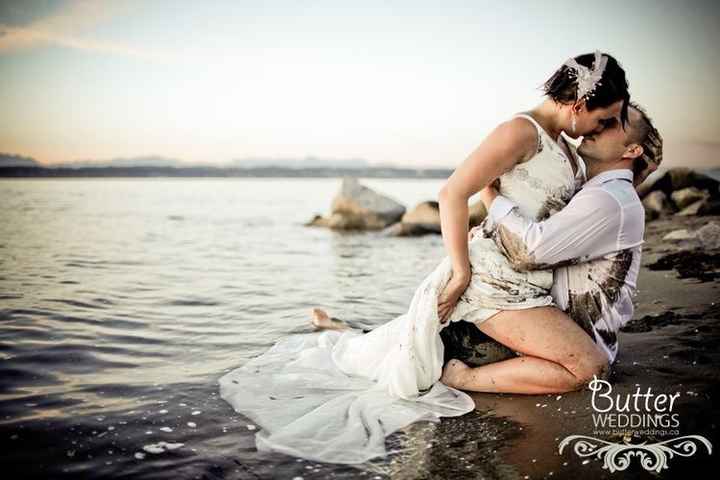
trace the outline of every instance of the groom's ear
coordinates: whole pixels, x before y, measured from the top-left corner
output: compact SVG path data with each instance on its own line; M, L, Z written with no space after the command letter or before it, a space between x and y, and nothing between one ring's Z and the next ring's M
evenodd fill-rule
M644 151L644 149L641 145L633 143L628 146L622 158L629 159L633 159L641 157Z

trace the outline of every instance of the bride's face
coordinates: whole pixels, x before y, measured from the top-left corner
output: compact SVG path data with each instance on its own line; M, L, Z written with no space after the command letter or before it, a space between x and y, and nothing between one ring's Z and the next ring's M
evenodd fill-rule
M585 102L581 105L580 110L576 114L576 130L572 133L578 137L587 135L597 134L603 131L606 126L616 123L620 121L620 115L622 107L622 101L617 101L609 106L597 108L588 112Z
M624 128L617 119L608 120L601 132L586 135L577 150L580 155L589 160L608 161L618 161L624 158L633 142L630 136L633 125L637 124L640 120L640 113L632 108L628 108L628 125Z

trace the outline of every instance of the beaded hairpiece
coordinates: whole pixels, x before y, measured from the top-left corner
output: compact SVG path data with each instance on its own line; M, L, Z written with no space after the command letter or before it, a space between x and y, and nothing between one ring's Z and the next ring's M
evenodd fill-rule
M571 75L574 75L577 81L577 100L592 96L595 89L600 82L608 60L608 58L596 50L594 53L595 57L592 67L592 69L580 64L573 58L568 59L564 64L571 69Z

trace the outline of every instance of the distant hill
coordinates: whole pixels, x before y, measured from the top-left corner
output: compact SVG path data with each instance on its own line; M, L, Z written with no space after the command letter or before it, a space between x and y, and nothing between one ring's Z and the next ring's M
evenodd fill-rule
M118 167L122 168L137 167L184 167L188 165L185 162L175 159L158 156L140 156L142 157L122 158L118 158L107 160L86 160L76 161L60 164L53 165L53 167L68 168L81 168Z
M345 168L352 169L367 168L369 165L366 160L357 158L345 159L326 159L310 156L301 159L295 158L251 158L235 159L231 160L227 166L238 168L266 168L270 167L299 169L312 168Z
M0 152L0 168L7 167L37 167L41 166L37 161L32 158L28 157L24 157L19 155L14 155Z
M5 154L0 159L0 177L177 177L340 177L344 176L386 178L447 178L453 171L443 168L413 168L391 165L370 165L367 161L358 158L344 159L321 158L309 156L302 158L251 158L235 159L228 163L200 163L192 164L176 159L157 156L149 156L103 160L83 160L46 166L32 159L15 155Z
M84 167L72 168L21 167L14 167L0 168L0 177L14 177L18 178L35 177L296 177L335 178L347 176L366 178L447 178L453 171L445 169L376 168L372 167L366 168L300 168L267 167L247 168L197 167L158 167L144 166L122 167Z
M302 169L313 168L329 168L360 169L369 167L368 161L359 158L343 159L326 159L310 156L303 158L245 158L233 159L228 162L200 163L190 163L176 159L157 156L144 156L128 158L118 158L107 160L82 160L53 165L54 168L89 168L116 167L120 168L139 167L212 168L240 168L244 169L267 168Z

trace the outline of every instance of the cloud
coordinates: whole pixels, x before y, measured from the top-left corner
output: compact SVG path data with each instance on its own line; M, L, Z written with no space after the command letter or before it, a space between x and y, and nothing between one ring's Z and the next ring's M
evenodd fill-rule
M9 7L3 7L0 11L0 54L49 45L53 45L80 50L127 56L155 62L172 62L182 59L178 54L143 48L138 48L117 42L110 42L93 39L82 33L121 15L129 13L133 4L138 5L131 0L115 0L111 2L102 2L85 0L59 1L49 1L43 2L22 4Z
M55 13L68 3L67 0L28 0L23 2L0 2L0 24L11 26L26 26L37 20Z

